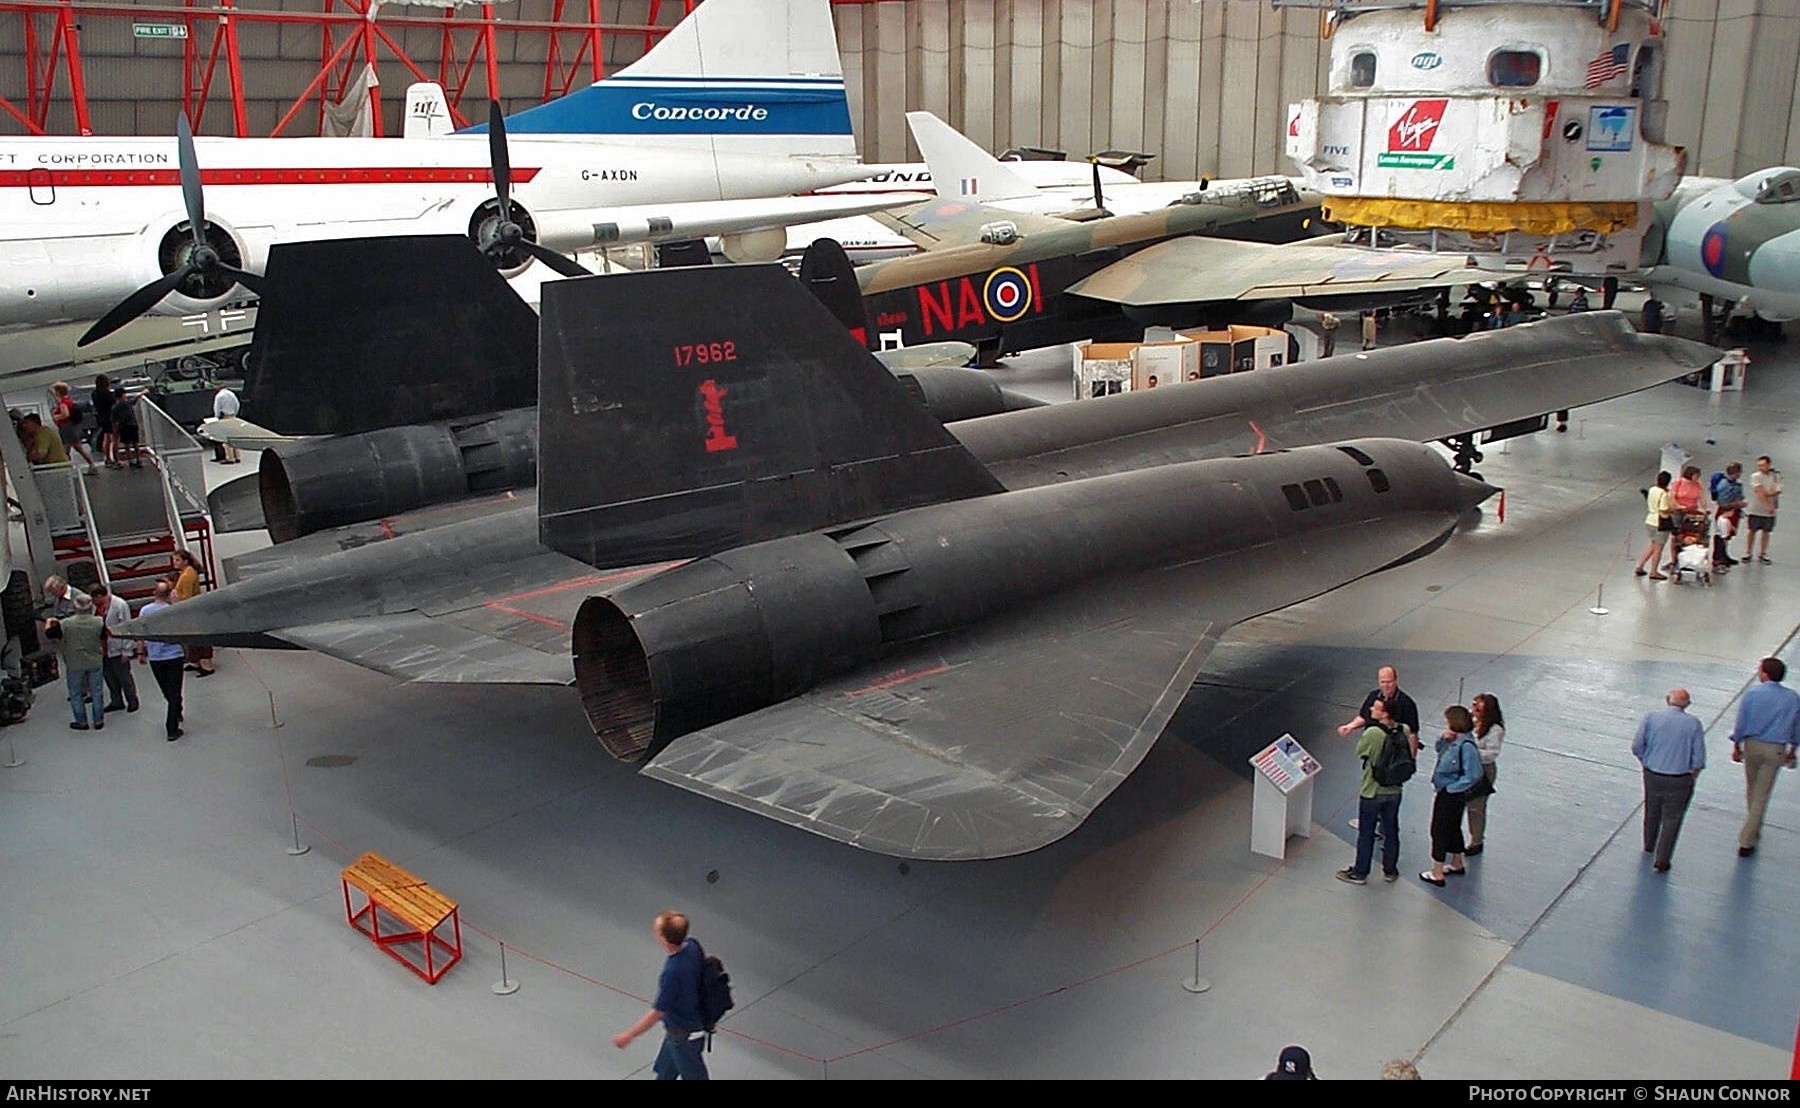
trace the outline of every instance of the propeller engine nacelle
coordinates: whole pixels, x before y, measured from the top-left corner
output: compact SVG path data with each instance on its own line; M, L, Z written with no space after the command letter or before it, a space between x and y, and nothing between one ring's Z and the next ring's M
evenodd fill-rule
M471 216L468 228L468 236L494 264L497 271L509 279L523 273L533 260L532 255L523 249L511 244L512 229L507 227L497 198L491 197L478 204ZM518 236L529 241L537 241L538 231L536 222L529 211L515 198L510 205Z
M193 259L197 249L186 215L173 210L150 220L134 239L131 249L131 276L134 283L141 287L172 273ZM250 295L235 279L215 269L200 267L159 303L155 311L166 316L200 313ZM252 256L243 236L231 223L210 217L203 222L204 248L213 251L225 265L241 269L256 265L259 260Z

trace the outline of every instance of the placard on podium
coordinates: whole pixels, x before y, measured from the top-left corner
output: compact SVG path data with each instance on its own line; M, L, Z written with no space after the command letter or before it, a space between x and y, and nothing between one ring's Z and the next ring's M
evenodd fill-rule
M1280 859L1285 857L1285 843L1290 836L1310 837L1313 801L1313 778L1323 770L1320 763L1289 734L1285 734L1248 760L1255 770L1251 835L1251 848L1253 852Z

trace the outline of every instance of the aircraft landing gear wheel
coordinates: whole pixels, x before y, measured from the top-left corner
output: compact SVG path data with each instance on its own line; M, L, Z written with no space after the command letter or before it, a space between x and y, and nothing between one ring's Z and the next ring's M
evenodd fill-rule
M1465 434L1452 437L1443 441L1454 451L1453 468L1458 473L1473 476L1472 465L1483 461L1484 455L1475 445L1474 436Z

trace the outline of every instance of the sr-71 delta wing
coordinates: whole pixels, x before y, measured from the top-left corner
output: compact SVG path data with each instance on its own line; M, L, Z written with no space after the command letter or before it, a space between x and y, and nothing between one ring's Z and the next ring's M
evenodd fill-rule
M1145 756L1216 639L1230 626L1430 552L1492 488L1450 470L1430 446L1391 438L1296 445L1349 425L1440 435L1640 387L1706 365L1713 353L1683 340L1637 335L1613 312L1512 329L1477 343L1448 341L1409 348L1407 369L1363 402L1372 355L942 425L777 266L666 270L553 284L546 289L540 347L540 473L536 498L452 506L437 527L417 518L387 521L397 536L355 546L362 533L323 532L281 548L251 577L140 620L135 633L168 641L311 648L411 680L574 682L590 726L607 751L658 778L859 847L904 857L958 860L1034 850L1072 831ZM1210 459L1267 409L1264 444L1293 446L1277 453ZM1224 382L1242 390L1211 406L1196 399Z

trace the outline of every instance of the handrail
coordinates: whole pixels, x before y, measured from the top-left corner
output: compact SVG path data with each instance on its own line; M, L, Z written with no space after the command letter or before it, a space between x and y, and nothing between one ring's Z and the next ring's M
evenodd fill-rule
M186 550L185 532L181 506L177 501L177 493L184 500L199 507L203 504L173 472L168 462L176 451L199 452L198 444L164 411L146 395L135 401L139 406L139 422L145 433L147 451L159 476L159 488L169 530L177 550ZM189 447L171 447L167 437L171 428L187 440Z
M95 522L91 499L88 494L84 476L71 465L71 472L84 529L100 581L111 592L111 583L106 554Z

